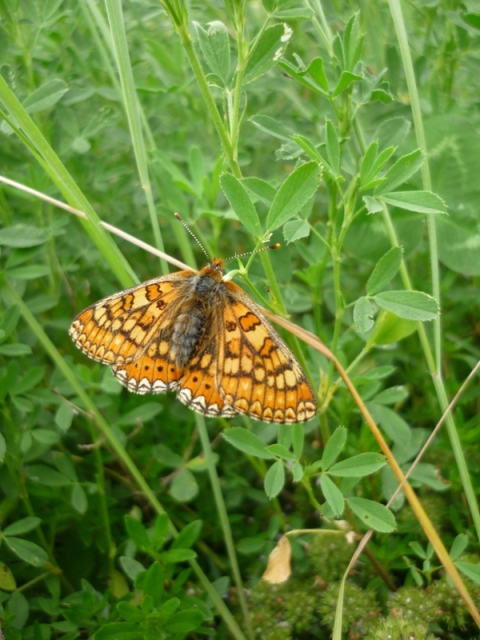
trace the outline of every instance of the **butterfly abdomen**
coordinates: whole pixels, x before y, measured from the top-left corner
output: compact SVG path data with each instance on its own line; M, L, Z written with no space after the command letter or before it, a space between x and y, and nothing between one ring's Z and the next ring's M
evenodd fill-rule
M202 335L205 323L205 314L202 308L198 307L191 307L188 312L179 314L175 322L172 338L172 348L176 364L183 367L190 359L194 350Z

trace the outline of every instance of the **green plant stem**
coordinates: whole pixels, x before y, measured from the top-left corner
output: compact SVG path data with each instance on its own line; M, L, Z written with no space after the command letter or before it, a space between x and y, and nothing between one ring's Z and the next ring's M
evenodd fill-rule
M117 438L109 425L78 381L75 375L20 296L16 292L7 281L5 288L5 292L13 303L19 306L22 315L44 349L72 387L82 402L84 407L92 417L100 431L119 460L126 468L157 514L165 514L165 510L133 461ZM189 560L190 565L228 627L232 636L238 640L245 640L244 635L230 612L203 571L195 560ZM179 534L169 518L169 529L174 538Z
M417 143L424 156L424 161L421 168L423 186L425 190L431 191L432 187L427 148L419 97L404 20L399 0L389 0L389 5L400 49L409 95ZM441 309L440 282L436 224L435 215L426 215L428 234L432 282L432 292L433 296ZM433 320L434 332L434 345L436 368L435 376L442 376L442 350L441 327L441 313Z
M229 134L224 124L210 90L202 68L195 51L187 25L183 22L177 28L180 39L190 63L193 72L215 128L220 139L222 146L224 152L233 174L239 179L241 176L241 171L235 156L235 154Z
M164 245L157 218L148 169L147 155L144 141L140 115L134 80L126 38L122 9L120 0L105 0L106 4L117 67L120 79L124 104L126 112L140 180L146 199L152 228L157 248L164 252ZM160 260L161 268L164 274L170 272L166 260Z
M252 640L254 639L245 593L235 550L232 533L225 504L221 490L219 480L204 418L202 415L196 413L195 416L197 427L205 458L218 514L224 537L240 604L248 636Z

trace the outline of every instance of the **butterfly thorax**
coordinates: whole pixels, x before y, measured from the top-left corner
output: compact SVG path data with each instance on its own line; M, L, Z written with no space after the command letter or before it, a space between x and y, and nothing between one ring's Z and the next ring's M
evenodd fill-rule
M204 333L207 325L211 320L211 310L215 308L218 298L224 296L227 290L222 278L223 261L219 259L214 259L211 264L204 268L189 280L183 301L173 326L172 341L172 349L175 362L178 366L184 367L191 358Z

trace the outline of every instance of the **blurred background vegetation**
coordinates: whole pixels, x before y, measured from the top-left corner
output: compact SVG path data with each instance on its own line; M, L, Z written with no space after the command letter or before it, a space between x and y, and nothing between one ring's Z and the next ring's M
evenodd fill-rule
M172 214L179 211L212 256L226 257L277 241L283 249L255 257L240 283L256 300L314 333L334 352L350 375L405 471L479 357L480 198L480 15L476 1L434 0L399 3L277 0L187 2L182 1L0 0L0 174L85 211L92 222L84 223L56 206L1 183L0 188L1 312L0 335L1 469L0 621L6 640L64 638L330 638L335 623L339 583L355 547L335 532L334 519L346 520L351 531L366 531L360 503L369 517L390 498L397 483L387 465L375 473L326 474L327 465L313 467L333 436L342 461L380 449L327 359L290 336L284 336L306 367L319 396L321 412L302 428L267 425L242 417L204 421L169 395L138 397L121 388L108 368L91 362L72 345L67 329L78 312L101 297L166 272L167 263L122 239L113 239L96 224L96 216L196 267L206 259ZM390 638L461 638L478 628L447 578L402 494L394 500L395 529L380 525L346 586L342 637ZM411 478L429 516L454 557L478 606L479 467L479 377L460 397L454 413ZM280 533L306 528L323 532L291 536L293 576L285 586L259 581ZM398 293L410 289L427 294L408 307Z

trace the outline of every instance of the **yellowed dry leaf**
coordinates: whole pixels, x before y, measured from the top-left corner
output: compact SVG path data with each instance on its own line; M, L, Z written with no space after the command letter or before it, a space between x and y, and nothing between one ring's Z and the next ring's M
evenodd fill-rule
M267 568L262 577L262 579L272 584L279 584L287 581L291 574L291 546L287 536L283 535L269 556Z

